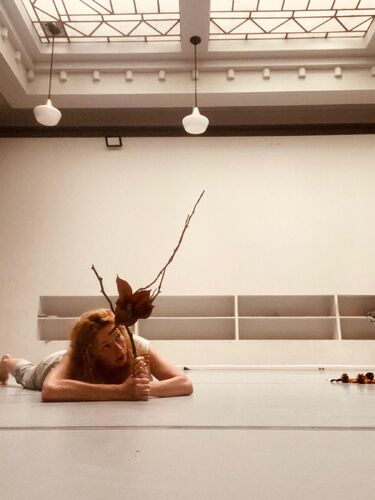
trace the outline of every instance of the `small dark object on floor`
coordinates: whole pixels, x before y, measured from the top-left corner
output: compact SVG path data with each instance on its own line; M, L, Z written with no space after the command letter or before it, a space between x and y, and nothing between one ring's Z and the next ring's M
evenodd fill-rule
M339 379L331 379L330 382L333 383L331 382L336 382L349 383L349 377L345 372L344 375L343 373Z
M367 372L364 376L364 374L358 374L356 378L349 378L348 374L343 373L339 379L331 379L330 382L354 383L363 384L375 384L374 375L375 374L371 372Z
M363 374L358 374L357 379L357 383L362 384L366 383L365 382L365 375Z

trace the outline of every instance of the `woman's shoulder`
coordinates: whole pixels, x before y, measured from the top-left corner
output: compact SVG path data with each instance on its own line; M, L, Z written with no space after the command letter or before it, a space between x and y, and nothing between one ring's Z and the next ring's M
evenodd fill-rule
M141 355L148 354L149 348L149 341L146 339L138 335L134 335L133 337L136 347L138 356L139 355Z

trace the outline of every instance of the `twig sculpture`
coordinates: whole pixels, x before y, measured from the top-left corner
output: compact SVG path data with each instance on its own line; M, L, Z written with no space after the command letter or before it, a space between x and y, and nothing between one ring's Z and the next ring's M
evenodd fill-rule
M111 300L106 293L103 286L103 279L99 275L93 264L91 268L94 272L100 284L100 290L109 304L111 310L115 316L115 329L117 325L122 325L125 327L130 339L134 357L137 356L133 335L129 327L133 325L140 319L147 319L152 313L155 299L161 292L161 287L165 276L166 270L173 260L181 244L192 217L194 214L197 206L206 191L202 191L191 212L186 219L185 224L177 244L168 260L164 266L159 272L154 280L144 287L138 289L134 292L128 282L117 276L116 283L119 296L114 307ZM155 290L150 289L155 284Z

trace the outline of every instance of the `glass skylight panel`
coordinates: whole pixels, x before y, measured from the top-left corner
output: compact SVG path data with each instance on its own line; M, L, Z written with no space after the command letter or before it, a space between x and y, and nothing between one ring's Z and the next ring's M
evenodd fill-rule
M333 5L333 8L336 9L354 9L356 8L358 4L358 0L336 0Z
M158 12L158 1L156 0L135 0L136 10L139 13L153 13Z
M306 10L308 3L309 3L308 0L285 0L283 8L286 10Z
M361 0L360 5L359 3L359 8L362 9L370 8L370 9L375 7L375 3L374 0Z
M368 29L367 23L369 25L371 22L371 17L367 16L349 17L350 16L346 17L341 17L340 20L341 22L347 29L355 31L359 28L363 31L367 29ZM365 28L364 23L366 23L366 27Z
M267 14L265 17L264 12L256 12L252 13L251 18L256 19L284 19L284 20L291 17L292 12L288 11L282 11L278 12L267 12Z
M315 32L313 33L290 33L287 37L292 39L295 38L326 38L326 35L323 33L319 33Z
M298 18L303 18L308 17L313 18L322 17L328 19L335 17L335 12L334 10L330 10L326 9L328 10L313 10L299 11L296 13Z
M238 35L232 34L228 36L228 35L221 34L223 35L218 34L216 34L211 37L212 40L224 40L222 39L229 40L243 40L243 35Z
M39 37L42 42L49 42L42 23L58 21L64 23L65 32L55 38L60 42L71 42L160 41L180 41L180 27L179 0L21 0L30 18Z
M179 12L179 0L159 0L160 13L161 12L169 12L167 13L175 12Z
M348 16L367 15L374 16L375 14L375 8L371 9L362 9L358 12L359 11L348 10L344 10L338 11L338 14L344 16Z
M264 33L264 31L256 24L252 21L251 20L247 20L241 25L233 30L232 33L237 33L238 31L243 32L241 31L245 30L249 33Z
M340 35L334 34L336 38L338 37L345 38L351 38L359 36L356 34L358 33L350 32L343 32L339 34ZM333 36L332 32L331 34L330 32L328 35L328 38L332 38Z
M233 9L235 11L248 10L248 11L257 9L256 8L258 3L258 0L234 0Z
M318 10L331 9L333 3L332 0L310 0L308 7L306 10Z
M244 40L253 39L272 39L276 37L291 38L353 37L364 37L375 19L375 0L211 0L210 25L210 39L233 39L234 34L237 40L240 35Z
M112 5L115 12L119 12L136 13L135 8L135 4L133 0L112 0Z
M226 11L224 12L230 11L232 10L233 2L232 0L211 0L211 10L218 11Z
M273 29L273 32L278 33L283 33L286 31L289 33L299 33L304 32L303 28L292 19L285 21L277 27Z
M258 10L263 11L270 11L268 10L275 11L282 10L282 8L283 0L259 0L259 5Z

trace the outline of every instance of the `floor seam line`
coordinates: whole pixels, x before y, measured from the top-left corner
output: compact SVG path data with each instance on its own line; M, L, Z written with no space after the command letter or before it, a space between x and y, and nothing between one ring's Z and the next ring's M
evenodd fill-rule
M253 426L249 425L239 426L222 425L224 426L196 425L175 425L153 426L140 426L127 425L123 426L35 426L19 427L15 426L3 427L0 426L0 431L69 431L75 431L110 430L114 431L129 430L135 431L150 430L238 430L271 431L273 430L286 431L338 431L342 432L349 431L375 431L375 427L365 426L359 426L355 427L347 426Z

